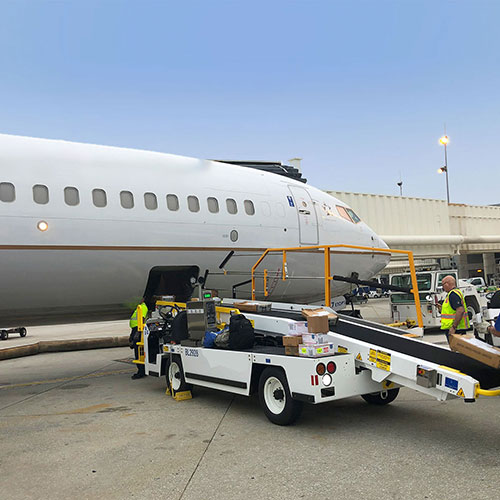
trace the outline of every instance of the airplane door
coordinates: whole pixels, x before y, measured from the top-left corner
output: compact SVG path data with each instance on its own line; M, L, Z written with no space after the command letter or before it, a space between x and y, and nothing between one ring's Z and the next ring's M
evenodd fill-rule
M297 211L299 222L299 236L301 244L315 245L318 244L318 228L317 217L314 205L309 192L303 188L295 186L288 186L293 196L294 203Z

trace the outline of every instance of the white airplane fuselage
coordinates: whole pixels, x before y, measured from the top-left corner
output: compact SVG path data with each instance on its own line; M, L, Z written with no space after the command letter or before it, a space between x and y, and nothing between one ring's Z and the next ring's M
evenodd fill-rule
M337 207L348 207L344 203L315 188L279 175L217 162L144 151L5 135L0 136L0 327L19 326L40 323L125 317L136 301L145 293L151 270L196 268L201 276L208 269L207 287L218 290L220 296L230 296L232 286L250 278L250 270L265 249L340 243L385 248L384 242L362 222L355 223L342 218ZM282 281L282 255L267 257L258 270L268 269L269 300L292 302L320 300L324 296L323 253L287 253L288 280ZM358 251L332 252L332 273L346 277L355 271L362 280L377 274L388 263L389 256L382 253L369 254ZM351 285L333 281L332 296L344 294ZM238 297L250 297L250 285L238 287ZM258 299L263 297L263 280L259 278L256 289ZM232 250L233 254L221 271L220 264Z

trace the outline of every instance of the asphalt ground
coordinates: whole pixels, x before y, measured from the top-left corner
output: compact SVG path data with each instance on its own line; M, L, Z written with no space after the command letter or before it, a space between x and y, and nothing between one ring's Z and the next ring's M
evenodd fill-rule
M165 395L165 379L149 378L130 380L135 367L125 361L132 353L127 347L95 350L45 354L2 361L0 395L0 496L3 500L37 498L119 499L128 498L155 499L254 499L326 498L349 499L371 497L397 499L497 499L500 488L500 428L498 418L500 399L485 397L470 405L458 400L440 402L405 388L393 403L384 407L371 406L358 397L321 405L306 406L301 418L295 426L281 427L271 424L263 414L256 397L247 398L202 388L195 389L193 400L178 402Z
M414 391L403 388L394 403L384 407L371 406L358 397L320 405L307 405L296 426L281 427L271 424L264 415L255 396L248 398L202 388L195 388L193 400L178 402L165 394L165 379L149 378L130 380L135 371L129 347L43 354L0 361L0 498L4 500L38 498L118 499L129 498L154 499L254 499L326 498L351 499L368 496L397 499L498 499L500 489L500 427L498 421L500 398L481 398L471 405L458 400L439 402ZM61 326L33 328L28 332L39 340L63 338L66 332L74 339L87 335L129 335L126 322ZM364 308L363 317L384 322L385 299L373 299Z

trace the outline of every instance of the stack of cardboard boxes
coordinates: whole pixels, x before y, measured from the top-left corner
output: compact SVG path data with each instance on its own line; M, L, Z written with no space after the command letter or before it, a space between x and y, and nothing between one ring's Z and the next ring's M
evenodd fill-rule
M336 320L337 316L320 308L318 309L303 309L302 314L307 320L307 322L295 322L295 329L291 326L289 335L283 337L283 344L285 347L285 354L289 355L309 357L316 357L334 354L334 347L332 343L329 343L326 335L329 331L329 320Z

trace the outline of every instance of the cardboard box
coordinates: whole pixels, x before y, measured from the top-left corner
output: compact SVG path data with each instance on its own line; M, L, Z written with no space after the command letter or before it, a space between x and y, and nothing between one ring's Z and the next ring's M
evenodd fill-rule
M335 325L338 318L338 316L336 313L330 312L322 308L318 308L314 309L304 308L301 312L303 317L307 319L312 316L316 316L327 315L329 321L332 321Z
M307 321L308 329L308 333L329 333L329 327L328 314L324 315L317 315L309 316Z
M298 348L299 352L299 356L306 357L320 357L324 356L333 355L335 352L333 343L327 343L323 344L317 344L313 345L307 344L300 344Z
M470 335L456 335L454 334L450 336L450 348L465 355L483 363L493 368L498 369L500 368L500 349L497 348L483 342Z
M328 342L327 339L326 335L322 334L313 333L310 333L302 335L302 339L304 344L323 344Z
M271 303L267 303L255 301L245 301L241 302L235 302L233 305L241 311L248 312L259 312L266 311L271 309Z
M282 338L283 346L287 347L288 346L298 347L302 342L302 336L283 336Z
M308 333L307 322L305 321L295 321L293 322L288 324L288 335L292 335L299 336Z
M291 356L298 356L299 354L299 347L297 346L285 346L285 354Z

